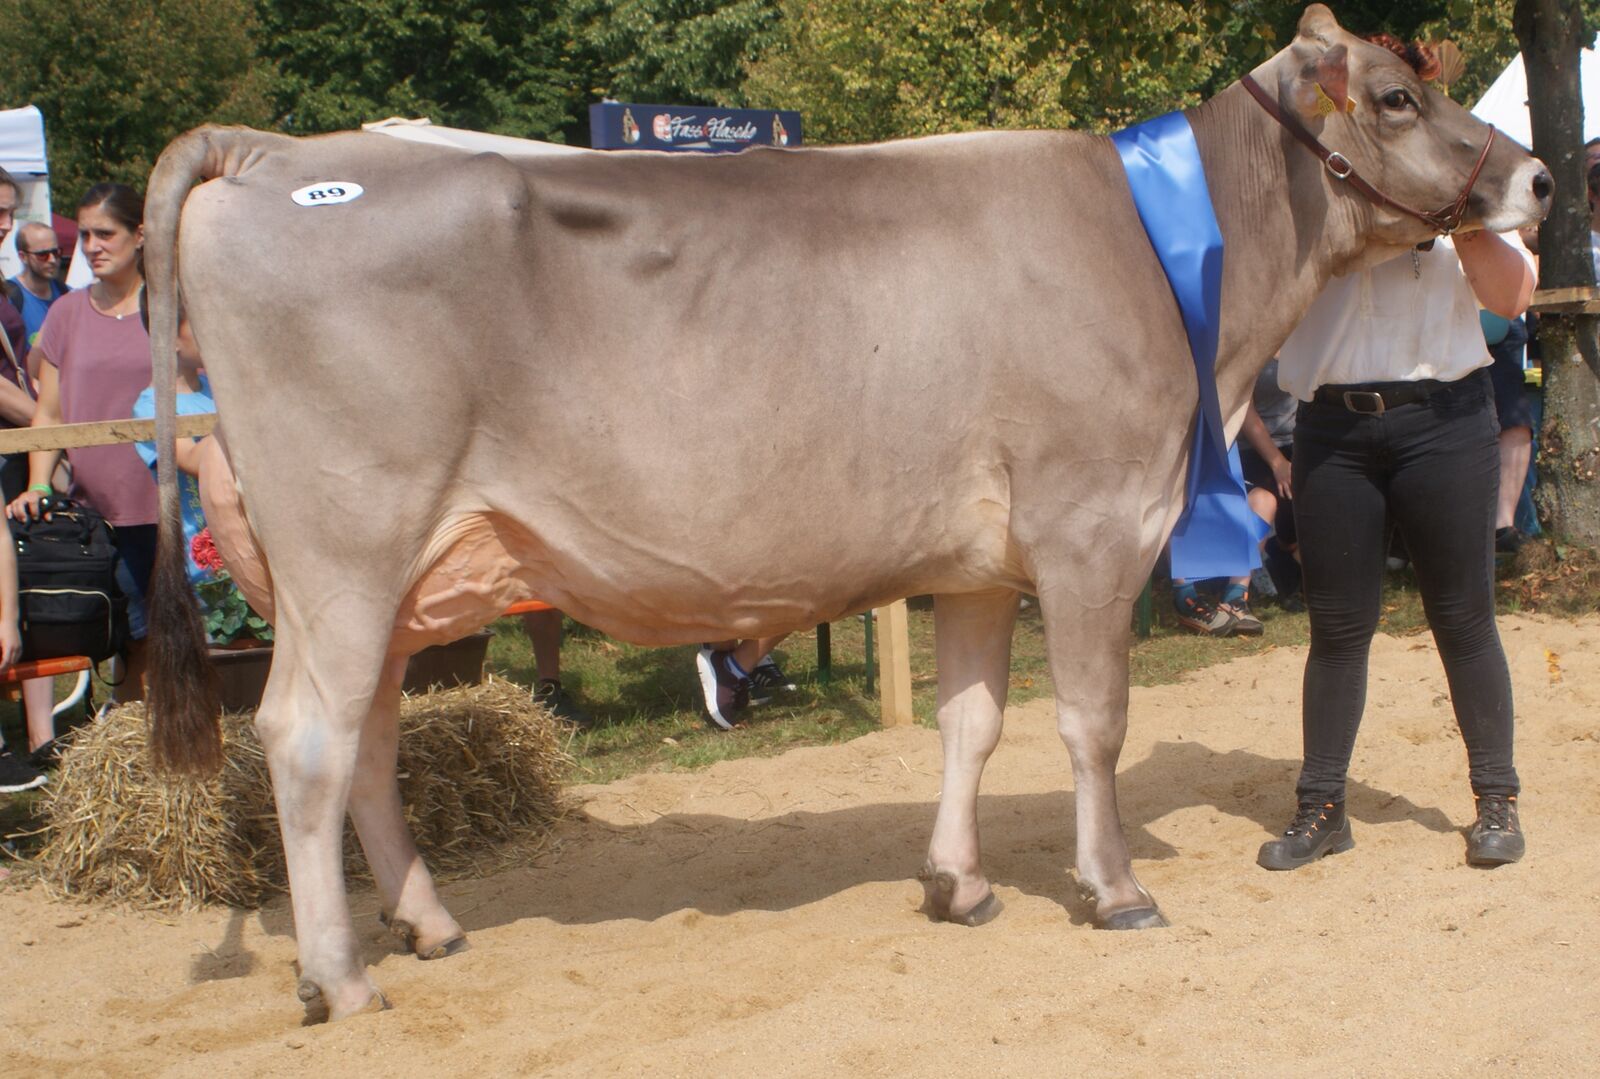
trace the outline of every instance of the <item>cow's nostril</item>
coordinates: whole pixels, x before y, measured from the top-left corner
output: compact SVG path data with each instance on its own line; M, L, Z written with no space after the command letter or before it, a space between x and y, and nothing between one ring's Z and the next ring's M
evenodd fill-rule
M1553 181L1548 171L1540 170L1534 177L1532 183L1532 189L1535 196L1541 202L1550 198L1553 192Z

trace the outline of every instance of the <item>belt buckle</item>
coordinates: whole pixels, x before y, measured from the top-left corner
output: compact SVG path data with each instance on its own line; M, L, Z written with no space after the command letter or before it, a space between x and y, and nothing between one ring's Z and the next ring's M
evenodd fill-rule
M1369 415L1381 415L1386 411L1384 400L1381 394L1375 391L1345 391L1342 395L1344 406L1348 411ZM1370 402L1372 407L1358 407L1357 401Z

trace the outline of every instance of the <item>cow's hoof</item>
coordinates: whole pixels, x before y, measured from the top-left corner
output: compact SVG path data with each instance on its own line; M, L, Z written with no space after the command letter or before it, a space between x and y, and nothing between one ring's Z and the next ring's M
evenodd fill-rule
M991 890L986 890L985 895L964 912L953 910L953 899L957 884L954 874L944 871L934 871L925 866L919 876L925 891L925 909L934 919L974 927L980 926L995 919L1003 911L1003 904Z
M434 960L447 958L468 950L470 946L468 939L463 935L458 935L430 949L425 953L419 951L415 952L421 960Z
M1108 930L1133 930L1169 927L1169 923L1155 905L1116 912L1100 920L1100 928Z
M364 1003L337 1011L331 1008L321 988L310 979L301 979L297 986L297 996L305 1009L305 1022L309 1025L344 1019L357 1015L389 1010L392 1006L382 992L373 987Z
M458 934L425 950L419 944L419 935L414 925L406 920L391 917L385 913L380 913L379 921L403 946L405 950L424 960L442 959L458 954L468 949L469 943L464 934Z

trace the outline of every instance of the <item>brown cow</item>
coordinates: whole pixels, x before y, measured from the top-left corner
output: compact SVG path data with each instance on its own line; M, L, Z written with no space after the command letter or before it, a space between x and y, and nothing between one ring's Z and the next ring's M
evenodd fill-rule
M410 842L395 779L397 681L405 653L478 627L517 598L536 596L621 639L660 645L791 631L916 593L935 594L945 780L923 876L935 915L975 925L999 909L980 866L976 810L980 774L999 737L1019 590L1038 594L1076 792L1077 873L1105 927L1165 924L1132 872L1113 787L1126 720L1129 611L1179 513L1198 391L1183 328L1109 140L1071 132L987 133L864 147L712 157L586 153L507 159L351 133L303 140L207 127L173 143L150 180L147 250L161 408L165 534L177 528L170 462L175 301L180 284L210 371L245 515L217 533L231 563L260 552L258 599L276 609L277 654L257 724L270 761L288 859L305 1000L321 997L335 1018L382 1003L362 964L344 893L339 840L347 808L360 832L386 912L427 958L465 943ZM1238 427L1252 380L1330 277L1402 252L1436 229L1337 180L1238 85L1189 113L1227 249L1217 383L1230 432ZM1291 46L1254 70L1260 84L1394 201L1425 208L1451 203L1491 134L1385 50L1357 41L1314 5ZM155 615L167 674L154 704L156 749L177 766L215 762L215 725L194 686L199 645L170 627L182 610ZM1495 139L1467 203L1464 227L1506 230L1538 220L1549 205L1549 174L1518 146ZM1345 81L1354 111L1322 115Z

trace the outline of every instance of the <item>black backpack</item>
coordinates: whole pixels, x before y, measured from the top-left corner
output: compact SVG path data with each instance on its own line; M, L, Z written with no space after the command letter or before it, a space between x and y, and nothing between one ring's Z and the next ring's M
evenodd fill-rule
M26 661L84 654L96 663L122 651L128 640L127 600L116 580L116 551L111 527L100 513L80 502L56 496L42 501L40 508L49 514L49 519L10 521L19 578L19 624Z

